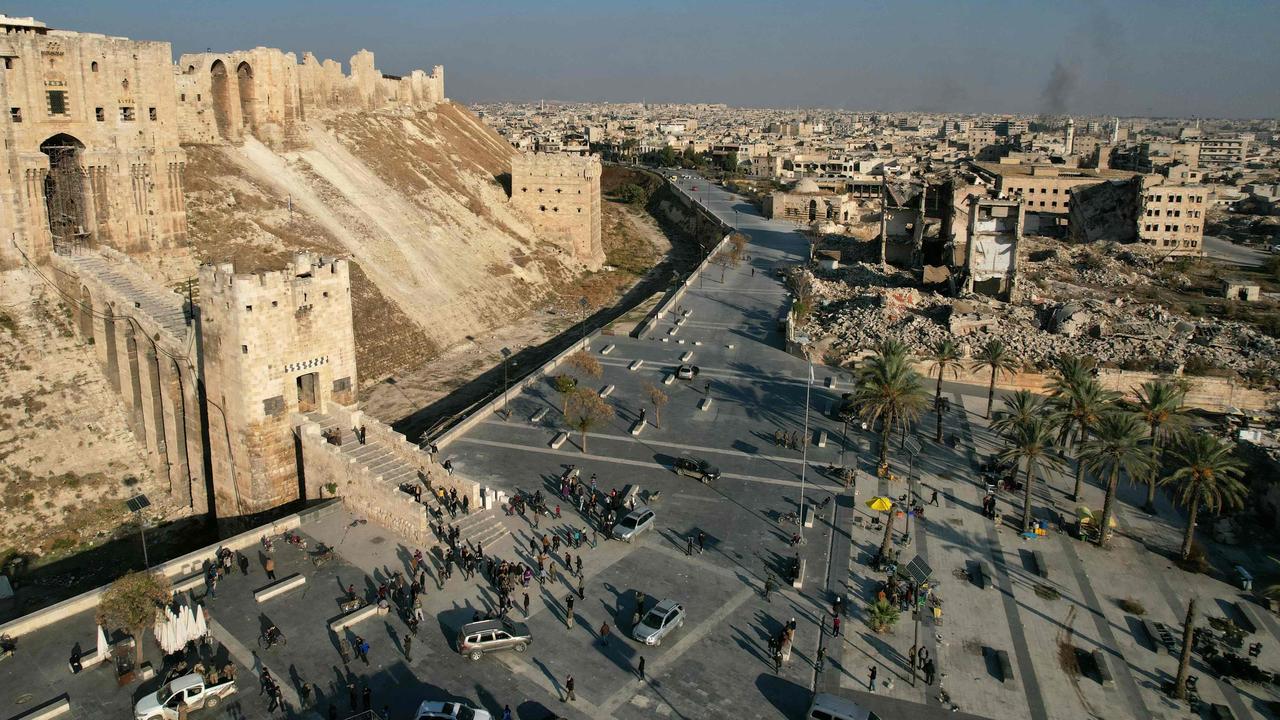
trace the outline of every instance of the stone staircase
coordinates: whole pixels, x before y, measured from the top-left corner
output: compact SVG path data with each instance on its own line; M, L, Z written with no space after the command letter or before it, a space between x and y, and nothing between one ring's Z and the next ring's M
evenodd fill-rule
M335 429L341 432L339 450L382 478L388 485L397 486L403 483L418 481L417 469L394 454L390 449L373 440L362 446L351 428L341 427L333 418L318 412L306 413L307 418L320 426L322 433ZM474 510L468 515L459 514L456 520L449 518L447 511L433 498L427 501L432 508L444 514L445 522L455 525L460 530L462 538L472 544L481 543L490 548L510 532L496 510Z
M176 338L183 338L187 330L187 319L184 310L185 298L170 289L160 286L153 280L142 276L126 263L113 264L99 255L76 255L69 258L81 273L99 278L103 283L117 292L122 297L132 300L136 308L155 321ZM123 315L129 313L117 310Z

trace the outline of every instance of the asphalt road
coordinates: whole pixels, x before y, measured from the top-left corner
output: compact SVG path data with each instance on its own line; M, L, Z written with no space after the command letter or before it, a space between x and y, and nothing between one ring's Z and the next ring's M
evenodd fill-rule
M1211 258L1232 264L1247 267L1256 267L1261 266L1271 257L1269 253L1244 246L1235 244L1224 238L1215 236L1205 235L1203 239L1205 255Z

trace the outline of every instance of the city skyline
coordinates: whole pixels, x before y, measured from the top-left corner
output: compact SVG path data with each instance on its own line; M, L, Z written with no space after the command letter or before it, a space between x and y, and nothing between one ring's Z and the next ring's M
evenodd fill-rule
M613 4L566 2L531 9L516 3L480 8L449 4L428 8L405 2L373 2L339 24L322 7L290 1L263 8L236 1L215 7L138 2L123 8L82 2L16 3L7 9L12 15L31 15L55 28L171 42L174 53L263 45L345 62L360 48L374 50L380 70L392 74L440 63L450 68L451 96L463 102L590 102L721 103L738 107L819 107L869 111L1261 118L1274 116L1280 104L1280 51L1265 35L1280 19L1280 5L1252 1L1217 6L1135 3L1117 8L1094 3L1034 8L997 1L960 6L928 2L842 6L814 2L779 15L762 3L706 4L689 10L662 2L639 9ZM913 34L923 39L912 46L897 41ZM239 21L252 12L255 23ZM1217 51L1230 46L1230 59Z

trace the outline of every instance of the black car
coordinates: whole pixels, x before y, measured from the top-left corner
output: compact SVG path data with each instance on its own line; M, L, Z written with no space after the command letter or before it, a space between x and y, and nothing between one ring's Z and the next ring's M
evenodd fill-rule
M694 478L708 484L720 478L721 471L703 460L687 456L683 456L675 460L675 473Z

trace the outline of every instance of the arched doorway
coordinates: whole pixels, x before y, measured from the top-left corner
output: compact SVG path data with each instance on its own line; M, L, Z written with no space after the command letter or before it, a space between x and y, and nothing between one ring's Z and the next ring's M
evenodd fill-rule
M230 111L231 107L230 88L226 66L221 60L215 60L211 67L211 91L215 122L219 135L225 139L230 139Z
M49 170L44 179L44 195L49 231L55 251L67 252L81 244L88 235L85 229L85 190L86 174L82 166L83 143L71 135L59 133L41 143L40 150L49 157Z
M145 427L140 370L139 348L135 333L130 329L126 337L126 356L129 369L130 387L130 416L133 426L134 436L145 444Z
M246 62L241 62L238 66L236 72L240 103L242 125L247 130L252 130L255 117L255 101L253 75L252 67Z

